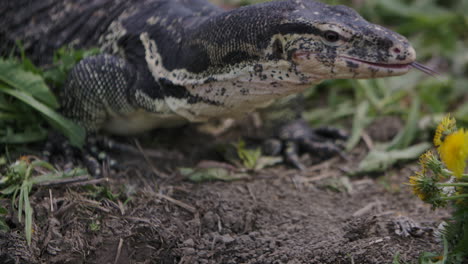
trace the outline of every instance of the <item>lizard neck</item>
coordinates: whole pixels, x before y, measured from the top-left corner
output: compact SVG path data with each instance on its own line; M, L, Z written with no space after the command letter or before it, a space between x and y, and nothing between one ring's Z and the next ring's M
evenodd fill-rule
M214 66L203 72L193 72L186 68L166 69L163 59L160 55L157 43L148 34L144 33L140 37L145 49L145 60L152 75L165 91L177 89L185 91L186 96L180 99L168 95L165 99L166 105L174 112L193 122L201 122L216 117L237 117L261 107L265 107L274 100L295 93L301 92L318 81L312 77L304 75L297 71L296 66L293 62L282 60L258 61L246 61L232 65Z
M295 63L290 60L274 58L269 58L265 55L266 47L256 40L272 33L262 25L268 23L266 15L264 22L258 22L258 11L254 6L225 12L221 12L208 18L196 18L190 17L180 20L181 24L185 23L184 34L175 36L167 34L165 40L160 40L155 32L163 30L159 24L149 30L140 34L138 39L144 48L144 56L145 62L154 79L162 86L162 90L168 91L175 87L179 90L183 90L187 96L180 98L167 96L165 100L170 109L192 121L204 121L210 117L229 116L238 116L242 114L267 105L275 99L303 91L312 84L321 81L317 78L299 72ZM255 22L262 24L251 28L244 26ZM168 46L168 41L174 44Z

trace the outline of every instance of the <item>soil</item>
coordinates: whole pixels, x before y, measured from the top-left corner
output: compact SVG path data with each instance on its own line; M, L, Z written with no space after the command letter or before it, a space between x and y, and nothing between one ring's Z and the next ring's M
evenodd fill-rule
M229 142L233 136L210 136L189 128L158 132L160 142L170 142L157 147L160 158L152 158L147 155L124 153L118 157L119 163L126 169L111 173L105 178L65 185L61 184L35 188L30 198L34 209L32 246L27 246L23 232L24 226L18 222L10 201L4 200L0 203L11 210L6 222L11 226L11 232L0 232L0 263L180 263L289 263L391 263L396 256L408 263L415 263L422 252L441 252L441 243L434 233L441 221L449 216L444 210L433 211L414 196L405 184L408 178L417 168L416 164L403 164L381 175L367 175L349 178L346 173L355 167L368 150L364 144L350 153L347 160L337 157L315 164L307 164L312 160L307 154L302 159L309 167L302 171L279 165L248 173L248 178L230 182L217 181L191 182L178 173L177 167L192 166L203 160L220 160L213 147L206 142ZM118 195L111 197L109 191ZM164 141L170 136L173 141Z

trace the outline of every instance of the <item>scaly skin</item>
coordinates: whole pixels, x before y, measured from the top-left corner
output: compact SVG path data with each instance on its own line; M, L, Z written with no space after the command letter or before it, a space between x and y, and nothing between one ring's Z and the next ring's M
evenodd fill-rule
M6 25L0 35L8 40L22 39L27 49L38 62L41 54L46 57L55 49L66 44L81 47L100 46L104 54L82 60L71 72L61 98L64 113L84 126L89 131L103 130L116 134L130 134L142 132L156 127L175 125L185 121L198 122L220 117L237 116L268 105L271 101L302 91L311 85L327 79L360 78L372 78L401 75L411 70L410 63L415 60L415 51L405 38L394 32L366 21L353 10L344 6L331 6L310 0L294 0L276 1L225 11L203 0L142 0L137 2L118 0L61 0L31 1L21 0L0 9L5 14L2 23Z

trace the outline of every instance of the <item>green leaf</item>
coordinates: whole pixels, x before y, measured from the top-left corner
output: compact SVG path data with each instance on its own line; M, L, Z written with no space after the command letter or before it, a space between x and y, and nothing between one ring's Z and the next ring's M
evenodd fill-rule
M8 210L6 208L2 207L0 207L0 215L4 215L8 214Z
M400 254L401 253L397 252L394 257L392 263L393 264L401 264L399 258L400 260Z
M13 60L5 60L0 58L0 81L18 90L26 93L50 107L55 109L59 107L59 105L56 98L49 88L46 84L41 76L24 70L19 63Z
M242 141L239 141L236 147L237 153L243 164L247 169L254 169L256 165L258 160L261 156L262 153L260 148L252 149L247 149L245 145L245 142L241 140Z
M5 220L0 218L0 231L3 231L8 232L10 229L6 222L5 221Z
M33 210L30 203L29 198L30 186L26 185L26 189L23 193L23 198L19 198L24 200L25 221L25 229L26 239L29 246L31 244L32 232L32 216Z
M394 164L399 161L406 160L416 159L428 149L431 147L431 143L422 143L409 147L405 149L397 150L393 150L387 151L375 149L369 152L369 153L360 163L358 169L357 174L361 173L378 172L384 171Z
M16 185L11 185L9 186L4 189L0 190L0 193L7 196L11 195L16 191L18 190L18 186Z
M21 224L22 221L23 207L24 202L23 197L25 190L25 184L23 181L23 183L19 189L18 207L18 220Z
M2 92L18 99L22 101L38 111L46 117L50 124L65 135L70 141L73 146L81 147L84 143L85 139L85 130L73 122L65 118L56 112L34 98L30 95L22 91L9 89L3 85L0 85L0 92Z
M346 145L346 150L349 151L355 147L358 144L361 137L362 132L367 125L368 125L370 120L367 116L369 110L370 104L366 101L362 101L359 105L354 116L353 122L353 126L351 136L348 141Z
M8 232L10 228L9 227L5 221L2 217L2 215L6 215L8 214L8 210L5 208L0 206L0 231L4 231Z
M0 112L0 121L13 121L18 120L25 119L24 116L16 114L10 113Z
M414 140L418 131L418 123L420 116L420 101L418 97L415 97L409 113L408 118L406 124L404 128L393 140L389 145L388 150L404 149L410 145Z
M51 83L57 87L62 86L65 82L69 72L79 61L89 56L95 55L100 53L99 49L95 48L87 50L79 50L71 49L66 47L62 47L54 53L54 64L51 68L44 71L42 75L47 82L47 83Z
M454 113L454 117L458 120L460 121L468 124L468 104L462 104L459 109Z
M35 161L31 162L31 166L34 168L38 167L42 167L52 171L56 170L55 169L52 164L51 164L48 162L41 160L33 160Z
M0 137L0 143L9 144L16 144L29 143L41 141L47 138L48 132L47 130L40 128L36 129L38 130L32 131L30 130L23 133L7 133L7 135Z
M256 162L254 169L256 171L262 170L263 169L267 167L273 166L275 165L283 162L283 158L282 157L266 156L261 156Z
M65 172L55 171L47 174L41 175L34 177L30 180L32 184L44 183L45 182L50 182L61 179L76 177L83 176L88 174L86 169L79 168L75 168L68 172Z

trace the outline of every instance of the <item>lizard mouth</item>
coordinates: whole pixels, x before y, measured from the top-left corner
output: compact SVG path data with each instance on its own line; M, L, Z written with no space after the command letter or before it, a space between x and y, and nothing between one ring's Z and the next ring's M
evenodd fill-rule
M339 55L338 57L342 58L342 59L357 63L358 64L365 64L367 65L385 69L400 70L407 71L414 67L414 62L406 63L395 64L383 63L379 63L371 62L359 59L346 56ZM295 52L294 54L294 58L309 58L310 55L318 55L319 53L308 52L306 51Z
M408 70L411 68L412 64L412 63L397 64L377 63L366 61L358 59L345 56L340 56L345 59L352 61L369 65L381 68L389 69L393 69L397 70L399 69L404 70Z
M409 71L412 68L416 69L430 76L435 77L440 76L440 73L422 64L415 61L409 63L401 64L395 64L375 63L366 61L349 57L345 56L341 56L342 58L353 61L358 63L362 63L376 67L388 69L399 70Z
M350 57L346 56L338 56L341 58L350 62L354 62L358 64L364 64L378 68L388 70L392 70L396 73L403 73L407 72L413 68L418 70L430 76L437 78L441 74L435 70L420 63L415 61L412 61L408 63L397 63L393 64L389 63L379 63L371 62ZM315 54L315 55L319 54L306 51L301 51L293 53L294 59L309 59L309 56Z

